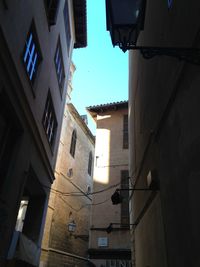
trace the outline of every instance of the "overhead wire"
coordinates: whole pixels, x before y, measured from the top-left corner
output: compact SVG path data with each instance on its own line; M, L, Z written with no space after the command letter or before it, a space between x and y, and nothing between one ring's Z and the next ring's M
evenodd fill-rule
M114 188L120 185L122 183L120 182L117 183L112 185L108 187L97 191L85 193L77 192L66 192L47 186L43 184L41 185L44 186L46 188L50 189L51 192L57 194L60 199L72 209L77 212L78 212L84 208L88 206L94 206L101 205L111 200L109 198L97 203L86 204L81 206L77 209L73 207L63 197L71 196L76 197L87 196L94 195L105 192ZM131 178L132 177L127 177L127 179L129 179L132 183Z
M43 184L42 185L46 188L50 189L53 193L57 193L62 195L65 196L88 196L97 194L108 191L109 190L120 185L120 183L116 183L116 184L110 186L104 189L92 192L85 193L77 192L66 192L55 189L50 187Z
M77 209L73 207L61 196L59 196L60 199L72 209L77 212L78 212L84 208L88 206L95 206L103 204L111 200L110 199L110 198L107 199L103 201L97 203L87 204L80 206L81 207Z

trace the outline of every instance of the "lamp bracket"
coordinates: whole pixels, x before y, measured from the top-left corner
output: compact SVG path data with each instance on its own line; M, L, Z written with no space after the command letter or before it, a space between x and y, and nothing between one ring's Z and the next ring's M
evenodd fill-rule
M123 202L123 197L121 193L120 195L120 191L134 191L132 192L137 191L158 191L159 189L158 185L154 186L156 185L152 186L148 187L150 188L134 188L128 189L130 188L122 189L116 189L116 190L112 196L111 197L112 204L115 205L119 204Z
M128 227L132 226L136 226L137 224L136 223L132 223L131 225L131 223L129 224L115 223L110 223L108 227L106 228L106 232L109 234L110 233L114 230L127 230ZM118 228L113 228L113 225L119 225L122 227Z
M150 188L135 188L127 189L129 188L125 189L116 189L116 191L154 191ZM155 191L157 191L156 189Z
M85 241L88 241L89 239L89 235L73 235L75 239L79 238Z
M200 49L198 48L177 47L162 47L142 46L128 45L123 46L125 45L119 47L125 52L128 50L139 50L144 58L146 59L150 59L156 56L168 56L172 57L191 63L191 64L200 65Z

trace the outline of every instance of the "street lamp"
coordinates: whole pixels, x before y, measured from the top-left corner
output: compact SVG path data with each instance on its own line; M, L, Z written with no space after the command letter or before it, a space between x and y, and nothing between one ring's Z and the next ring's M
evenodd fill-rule
M74 234L74 233L76 229L76 224L74 220L68 223L68 230L70 234L71 235L75 237L73 238L80 238L84 240L84 241L88 241L89 236L85 234L81 235L78 235Z
M177 58L180 60L184 60L193 64L200 65L200 49L196 48L189 47L161 47L137 46L137 40L140 32L144 27L146 0L106 0L106 11L107 25L107 29L110 33L113 46L119 46L124 53L128 50L139 50L145 59L149 59L155 56L160 55L165 55Z
M76 228L76 224L74 220L68 223L68 231L71 233L75 232Z
M145 10L146 0L106 0L106 9L107 25L107 29L110 33L113 45L114 46L118 45L125 53L130 47L137 45L136 44L140 29L144 28L143 27L144 19L144 14L143 14Z

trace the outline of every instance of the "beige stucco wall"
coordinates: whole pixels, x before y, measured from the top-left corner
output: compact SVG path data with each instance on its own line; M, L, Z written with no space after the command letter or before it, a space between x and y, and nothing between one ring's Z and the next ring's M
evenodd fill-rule
M108 246L101 248L108 249L130 249L130 238L129 231L114 231L109 234L104 230L109 226L110 223L121 223L121 205L113 205L111 201L111 196L117 188L120 188L121 170L128 170L128 149L123 149L123 115L128 113L127 109L120 110L103 112L97 116L96 121L97 125L96 132L95 161L94 171L93 186L94 193L100 190L104 191L93 196L93 202L91 218L91 228L105 228L101 231L93 230L90 231L90 249L101 249L98 245L98 238L105 237L108 239ZM101 266L101 264L106 264L105 260L92 260L97 266ZM108 190L104 190L113 186L115 186ZM120 227L120 225L116 225L112 227ZM99 205L98 203L103 203Z

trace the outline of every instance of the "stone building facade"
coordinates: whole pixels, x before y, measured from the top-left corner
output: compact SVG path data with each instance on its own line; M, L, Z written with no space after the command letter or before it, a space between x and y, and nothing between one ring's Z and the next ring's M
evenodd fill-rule
M55 179L54 172L63 114L72 52L74 47L86 47L86 1L63 1L31 1L4 0L0 2L0 267L19 266L38 266L39 262L41 244L51 185Z
M200 236L199 226L200 222L199 208L200 198L199 190L200 182L200 166L199 162L200 146L200 128L198 122L198 117L200 113L200 107L199 103L200 93L199 89L200 83L199 66L167 56L157 56L146 61L139 52L129 51L129 109L130 117L129 121L130 133L130 175L136 188L147 188L149 179L158 184L153 190L142 192L135 192L132 200L134 213L132 219L134 223L139 217L138 224L135 228L135 258L137 267L168 267L199 266L200 262L199 248ZM180 0L174 1L157 1L147 2L146 8L144 30L140 32L137 44L142 46L181 47L199 47L199 17L200 3L196 1L185 2ZM198 56L194 54L194 58Z
M129 223L129 195L128 191L124 191L123 194L124 199L121 205L112 205L111 197L117 188L129 188L128 155L129 151L128 144L128 101L107 104L88 107L87 109L96 122L96 135L95 158L93 185L93 192L90 234L89 255L90 259L97 267L126 266L131 266L131 245Z
M61 267L67 266L71 267L78 266L90 266L88 259L89 222L92 201L90 193L92 192L93 160L94 156L94 148L95 140L92 134L82 118L78 113L73 104L69 103L65 105L65 111L63 121L55 173L56 179L52 187L48 209L45 231L42 248L41 266L48 267L60 266ZM76 226L75 232L70 232L69 226Z

